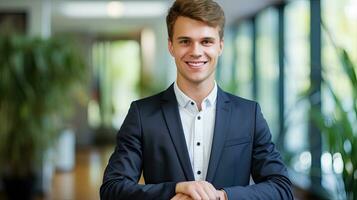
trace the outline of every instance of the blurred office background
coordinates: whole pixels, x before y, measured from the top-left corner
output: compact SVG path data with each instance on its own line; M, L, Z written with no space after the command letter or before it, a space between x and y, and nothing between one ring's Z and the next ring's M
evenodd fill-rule
M239 96L258 101L271 129L273 139L288 165L296 199L357 199L357 82L356 78L357 64L357 0L218 0L226 12L225 50L219 61L217 72L217 81L222 88ZM6 113L8 102L17 102L21 95L12 101L6 91L17 91L17 87L1 85L0 114L0 148L3 158L0 165L0 197L5 199L5 187L10 169L5 154L18 155L18 160L32 159L21 149L14 153L4 147L11 141L16 145L27 143L22 140L35 140L40 138L45 147L41 149L39 159L35 158L36 194L39 199L99 199L99 189L104 169L115 144L115 135L122 123L132 100L153 94L167 88L175 80L176 72L174 62L167 50L166 11L173 1L161 0L92 1L52 0L0 0L0 34L25 35L25 39L16 40L8 37L0 41L0 70L1 84L9 83L4 73L11 64L5 64L12 50L5 41L32 41L31 37L39 37L45 43L52 38L59 43L53 47L54 57L62 44L76 47L73 56L83 60L81 70L71 69L81 80L72 80L71 94L65 89L55 96L51 96L51 92L44 94L44 104L50 100L45 98L59 98L66 93L66 106L58 106L59 110L70 108L66 114L58 114L55 132L49 138L43 128L38 135L27 130L24 123L35 119L35 115L22 123L15 124L22 130L20 134L8 134L6 126L13 117ZM31 77L35 74L27 70L23 76L27 79L37 79L44 91L52 85L51 78L42 84L43 76ZM26 68L27 63L25 58L22 65L17 65L15 59L9 63ZM58 75L54 72L53 77L70 77L71 73ZM69 65L77 64L70 58ZM44 67L51 69L51 62ZM18 115L25 116L23 109ZM64 86L68 79L63 79ZM31 44L24 49L32 48ZM57 111L51 111L55 116Z

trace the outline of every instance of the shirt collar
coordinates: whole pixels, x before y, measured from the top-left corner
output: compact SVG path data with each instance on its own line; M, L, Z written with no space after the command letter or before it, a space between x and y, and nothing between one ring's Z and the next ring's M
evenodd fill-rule
M175 80L174 86L174 90L178 104L183 107L185 108L190 102L194 102L194 100L193 100L185 94L184 93L178 86L176 81ZM212 106L216 104L217 94L217 85L215 80L214 85L214 87L210 93L208 95L203 101L203 109L207 107Z
M216 104L217 95L217 91L218 91L216 82L214 82L214 87L207 97L202 101L207 103L206 104L205 106L207 107L212 106Z

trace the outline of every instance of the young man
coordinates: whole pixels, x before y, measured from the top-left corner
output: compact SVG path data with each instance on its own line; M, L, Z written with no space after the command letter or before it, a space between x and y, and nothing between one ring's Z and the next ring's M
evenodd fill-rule
M168 89L154 96L133 102L122 126L118 133L116 148L105 171L103 184L100 193L102 199L126 199L130 200L153 199L173 200L192 199L227 199L231 200L242 199L292 199L291 184L288 178L287 171L271 140L270 131L257 103L234 96L223 91L218 87L215 81L215 72L217 61L223 50L224 13L220 6L211 0L177 0L170 9L167 18L167 24L169 37L168 48L175 61L177 69L177 79ZM143 170L145 185L137 184ZM256 183L249 186L250 174Z

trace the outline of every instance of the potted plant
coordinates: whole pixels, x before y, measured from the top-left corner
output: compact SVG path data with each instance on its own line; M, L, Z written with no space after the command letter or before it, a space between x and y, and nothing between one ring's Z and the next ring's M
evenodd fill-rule
M327 143L327 148L332 155L338 153L342 158L344 164L342 174L335 174L338 179L342 177L344 191L339 191L339 193L345 193L342 198L346 197L349 200L357 200L357 126L356 128L357 120L357 66L352 61L347 51L337 45L329 34L329 31L326 31L328 37L333 45L339 59L342 70L351 89L351 98L348 94L342 98L332 86L328 78L325 76L327 72L323 71L324 74L323 79L322 86L326 88L328 92L332 97L332 101L335 106L333 113L323 113L317 110L313 110L311 111L313 121L325 136ZM349 107L345 105L346 100L351 103ZM322 23L322 26L326 29Z
M70 110L71 98L74 89L82 83L85 77L85 66L77 52L67 40L58 38L54 38L44 39L32 37L16 35L0 35L0 177L2 177L4 187L9 199L27 199L31 198L31 186L33 187L37 171L40 167L39 164L44 155L44 151L52 144L55 138L55 133L58 132L62 125L64 115Z

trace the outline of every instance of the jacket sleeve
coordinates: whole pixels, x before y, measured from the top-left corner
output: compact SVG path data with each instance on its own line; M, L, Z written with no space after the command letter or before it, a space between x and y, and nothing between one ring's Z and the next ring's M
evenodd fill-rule
M255 105L255 117L254 138L252 154L251 174L255 184L246 187L238 186L223 188L226 192L229 200L288 200L293 199L291 188L291 183L288 177L287 170L280 156L271 140L271 134L268 125L261 112L261 110L258 104Z
M133 102L130 107L129 111L117 135L117 144L114 152L110 158L104 173L103 182L100 189L100 198L104 200L115 199L125 200L142 199L171 199L175 194L175 190L176 182L167 182L155 184L145 184L147 185L138 184L142 170L142 158L143 154L142 149L142 143L143 143L141 135L142 134L140 116L139 111L135 102Z

